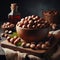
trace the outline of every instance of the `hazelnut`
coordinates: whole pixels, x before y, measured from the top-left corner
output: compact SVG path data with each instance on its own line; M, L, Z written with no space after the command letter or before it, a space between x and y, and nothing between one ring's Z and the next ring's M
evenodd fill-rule
M32 24L34 22L31 20L29 20L29 24Z
M11 30L7 33L11 34L13 32Z
M4 29L5 28L7 28L9 27L5 25Z
M45 24L42 24L42 28L45 27Z
M28 18L29 17L25 17L26 21Z
M24 23L25 19L23 17L23 20L22 18L20 22L23 23Z
M23 23L21 23L17 26L22 27Z
M35 16L35 19L39 19L39 17L37 16Z
M27 42L22 42L21 46L24 47L25 47L26 43Z
M33 25L32 28L35 28L37 26Z
M47 21L45 21L45 24L49 22Z
M29 24L28 23L27 28L31 28L31 24Z
M40 19L39 20L38 18L37 23L40 23Z
M15 39L13 43L16 45L20 40L20 38L17 38L16 41Z
M25 20L24 23L26 26L28 24L28 20Z
M8 30L5 30L5 33L8 33Z
M13 43L14 39L12 38L11 37L10 42Z
M9 28L11 26L6 26L6 28Z
M41 49L41 47L42 43L38 43L36 46L36 49Z
M28 20L29 20L33 17L30 16L28 16Z
M37 28L39 28L41 24L37 24Z
M16 39L19 41L21 41L21 38L19 37Z
M14 40L18 38L18 36L14 36L14 38L13 36Z
M42 49L46 49L46 44L42 44L41 47Z
M10 43L10 41L11 37L8 36L7 39Z
M26 43L26 46L24 47L29 48L30 47L30 43Z
M7 38L8 36L8 34L6 34L3 36Z
M38 21L34 21L35 25L37 22Z
M50 45L49 41L46 41L45 43L48 48Z
M26 19L22 18L21 21L24 21Z
M10 27L14 27L14 24L10 24Z
M22 28L26 28L28 26L24 25L23 24Z
M3 23L4 26L6 23Z
M44 22L42 19L41 23L43 24Z
M19 22L16 24L20 24L20 20Z
M55 30L57 25L55 24L53 24L52 26L52 30L53 28Z
M1 36L4 37L6 35L3 33L1 33Z
M32 15L32 18L36 17L34 16L36 15Z
M10 25L10 22L7 22L7 25Z
M31 49L35 49L35 44L32 43L30 46Z
M35 16L33 19L34 20L36 20Z

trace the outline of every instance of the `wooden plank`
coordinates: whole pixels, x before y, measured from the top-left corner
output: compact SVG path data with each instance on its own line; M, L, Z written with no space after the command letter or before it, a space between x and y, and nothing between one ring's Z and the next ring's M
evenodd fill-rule
M22 52L35 55L40 57L45 55L51 52L53 48L57 43L57 39L55 42L52 47L47 50L35 50L28 48L24 48L20 46L20 47L14 45L10 43L6 40L2 42L1 41L1 46L5 48L13 49L13 50Z

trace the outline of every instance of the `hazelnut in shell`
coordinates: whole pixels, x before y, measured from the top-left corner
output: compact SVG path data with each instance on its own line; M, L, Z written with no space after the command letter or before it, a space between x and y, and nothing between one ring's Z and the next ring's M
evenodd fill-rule
M26 48L29 48L30 47L30 43L26 43Z
M1 36L4 37L6 35L3 33L1 33Z
M11 37L8 36L7 39L10 43L10 41Z
M20 38L16 38L18 39L14 40L14 42L12 42L16 45L19 41L20 43Z
M42 44L41 47L42 49L46 49L46 44Z
M45 43L47 47L50 47L50 45L49 41L46 41Z
M24 47L26 46L26 42L22 42L21 46Z
M8 30L5 30L5 33L8 33Z
M31 43L30 47L31 49L35 49L35 44Z
M8 34L6 34L3 36L7 38L8 36Z
M10 42L13 43L14 39L12 38L11 37Z
M18 38L18 36L14 36L14 38L13 36L14 40Z
M36 45L36 49L41 49L42 42L41 42Z

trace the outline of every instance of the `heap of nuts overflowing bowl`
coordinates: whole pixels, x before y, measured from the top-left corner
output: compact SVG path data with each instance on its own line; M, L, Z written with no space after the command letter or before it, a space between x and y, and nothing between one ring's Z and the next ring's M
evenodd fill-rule
M58 12L56 11L45 11L44 13L43 11L43 16L45 17L42 18L36 15L27 16L24 18L22 18L18 23L17 21L16 28L17 36L15 36L11 38L9 35L5 34L6 33L8 32L6 30L5 33L1 34L3 36L1 37L6 37L6 38L8 41L9 42L16 45L21 46L25 48L29 48L37 50L36 49L38 50L39 49L48 49L48 48L52 46L50 45L52 45L54 41L54 37L57 38L54 36L58 36L58 34L52 34L54 33L50 34L49 31L49 29L53 28L51 29L54 30L55 30L57 26L58 25L54 22L57 22L53 20L59 19L58 18ZM2 28L13 28L14 26L14 24L12 24L9 22L5 23L2 25Z
M18 24L16 25L22 28L35 29L36 29L39 28L37 29L42 28L46 28L48 26L48 22L44 20L45 19L38 17L40 16L33 15L32 16L28 16L24 18L22 18L20 22L16 23Z
M6 22L2 24L1 28L4 30L9 30L14 28L16 26L14 24L9 22Z

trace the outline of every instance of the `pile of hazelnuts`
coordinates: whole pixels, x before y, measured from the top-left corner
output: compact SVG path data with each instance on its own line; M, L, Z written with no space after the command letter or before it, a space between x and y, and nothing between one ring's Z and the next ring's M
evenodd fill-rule
M1 36L6 38L7 41L15 45L17 45L20 41L21 43L21 38L17 36L11 37L7 34L5 33L1 33Z
M23 28L34 29L41 28L45 28L49 26L48 21L44 20L45 19L38 17L40 16L33 15L32 16L28 16L24 18L20 19L22 20L18 22L17 25L18 26Z
M9 22L6 22L2 24L1 28L6 29L10 29L14 27L14 24L13 24Z
M15 36L12 38L8 36L7 38L8 42L13 43L11 44L17 45L20 41L21 43L21 38L17 36Z
M30 48L35 50L48 49L50 46L51 48L51 45L49 41L44 41L46 42L38 42L40 43L32 42L30 43L22 42L21 46L25 48Z
M10 37L8 34L2 33L1 36L6 38L8 42L10 42L12 44L17 45L20 41L21 45L19 45L25 48L30 48L35 50L48 49L51 47L51 43L50 40L46 40L45 42L41 42L43 41L36 43L37 42L33 42L29 43L31 42L26 42L19 37L18 36Z

